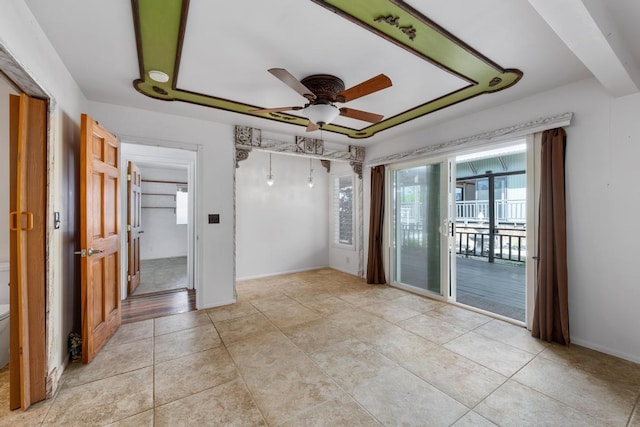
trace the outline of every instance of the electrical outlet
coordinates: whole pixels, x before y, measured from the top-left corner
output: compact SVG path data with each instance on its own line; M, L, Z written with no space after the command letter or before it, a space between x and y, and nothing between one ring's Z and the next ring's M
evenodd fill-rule
M348 257L346 257L346 263L349 264L350 262L350 258Z

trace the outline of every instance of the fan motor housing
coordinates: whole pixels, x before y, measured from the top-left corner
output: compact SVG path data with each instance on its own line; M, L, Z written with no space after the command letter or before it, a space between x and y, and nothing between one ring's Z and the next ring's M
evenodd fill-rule
M344 82L339 78L335 76L326 74L319 74L306 77L300 81L301 83L312 91L316 96L316 100L312 103L317 104L331 104L337 101L337 95L345 90Z

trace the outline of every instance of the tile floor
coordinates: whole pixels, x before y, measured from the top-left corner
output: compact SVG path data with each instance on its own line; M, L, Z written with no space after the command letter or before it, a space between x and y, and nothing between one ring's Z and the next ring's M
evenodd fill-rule
M238 283L238 304L123 325L90 366L72 364L63 375L62 385L54 398L35 405L26 413L8 411L7 369L0 371L0 425L183 426L225 425L320 426L417 425L498 426L640 426L640 366L576 346L569 348L541 343L521 328L469 311L389 287L365 285L361 279L328 269Z

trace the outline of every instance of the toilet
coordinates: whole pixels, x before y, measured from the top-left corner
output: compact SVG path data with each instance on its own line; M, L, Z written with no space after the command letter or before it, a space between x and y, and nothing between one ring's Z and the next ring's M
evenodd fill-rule
M4 367L9 363L10 355L10 350L9 338L10 334L9 327L9 304L0 304L0 369Z

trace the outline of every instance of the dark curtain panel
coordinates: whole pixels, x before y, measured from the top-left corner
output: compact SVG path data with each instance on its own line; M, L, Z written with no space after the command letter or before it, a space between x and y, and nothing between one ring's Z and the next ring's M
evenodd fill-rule
M539 220L538 240L539 244L538 279L532 330L532 335L546 341L553 341L563 344L569 345L568 281L566 247L565 182L565 156L566 134L562 127L543 132L542 139Z
M371 168L371 191L370 222L367 270L367 283L372 284L385 284L386 280L383 263L383 250L382 246L383 238L384 202L385 182L385 167L382 165Z

